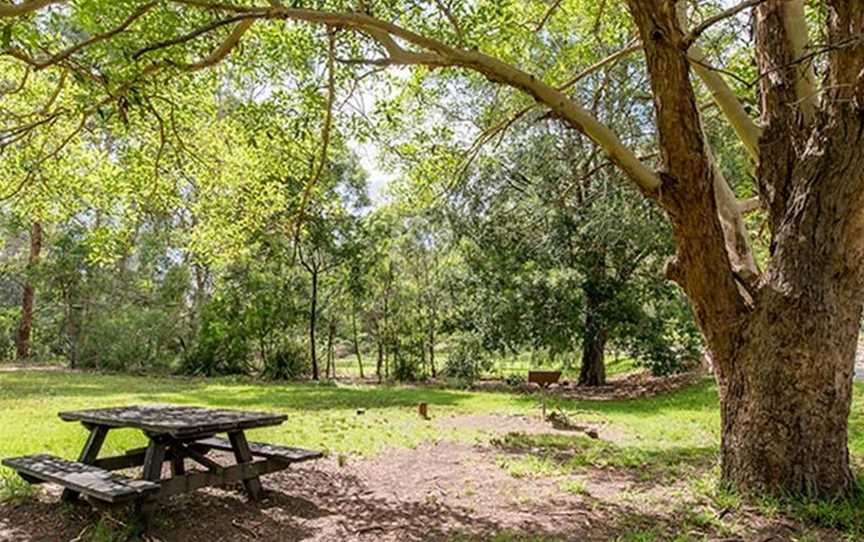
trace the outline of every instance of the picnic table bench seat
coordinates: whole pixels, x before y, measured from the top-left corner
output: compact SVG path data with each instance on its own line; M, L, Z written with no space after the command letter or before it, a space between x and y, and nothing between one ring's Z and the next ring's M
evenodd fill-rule
M2 464L17 471L23 477L33 482L44 482L55 483L92 498L112 504L127 502L158 492L161 485L150 481L130 478L98 467L45 454L32 455L3 459Z
M288 447L264 443L253 442L249 442L248 445L252 455L271 459L290 464L323 458L323 453L316 451L294 447ZM195 446L205 450L213 449L223 451L232 451L232 443L227 439L216 437L202 439L195 441Z

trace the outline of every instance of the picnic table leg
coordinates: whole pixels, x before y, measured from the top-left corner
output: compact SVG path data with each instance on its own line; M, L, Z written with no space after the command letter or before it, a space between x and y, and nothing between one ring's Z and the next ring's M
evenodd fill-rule
M171 467L173 476L177 476L184 475L186 471L185 470L184 457L176 450L172 450Z
M159 483L161 479L162 468L166 453L166 445L158 438L151 437L145 455L143 467L143 479ZM155 507L155 499L146 497L136 503L136 512L141 519L145 531L149 530L153 518L153 514Z
M237 463L247 463L253 460L252 454L250 449L244 432L240 431L228 433L229 438ZM256 501L260 499L262 491L262 487L258 476L243 481L246 490L252 500Z
M159 438L151 438L146 451L143 468L143 478L150 481L159 482L161 478L162 466L165 459L166 447L164 443Z
M103 444L108 431L106 426L87 426L90 431L88 438L78 460L80 463L89 464L93 464L97 458ZM77 500L79 496L78 492L68 489L64 489L61 498L63 502L71 502Z

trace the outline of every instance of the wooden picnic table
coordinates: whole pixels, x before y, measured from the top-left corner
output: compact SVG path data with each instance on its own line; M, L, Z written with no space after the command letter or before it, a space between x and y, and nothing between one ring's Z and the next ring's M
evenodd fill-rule
M250 498L257 501L261 495L260 476L288 468L291 464L321 457L321 453L304 449L248 442L245 433L248 429L278 425L287 420L285 415L260 412L170 405L128 406L64 412L59 413L61 420L81 422L90 432L76 463L45 454L3 459L3 464L18 471L24 479L33 483L50 482L64 486L63 500L75 500L82 494L89 499L113 504L134 501L146 518L151 514L153 501L204 487L242 482ZM99 453L109 431L118 428L140 429L148 437L148 446L131 450L120 456L99 458ZM212 450L232 451L235 463L224 466L206 455ZM142 466L141 479L129 478L113 471ZM170 462L170 476L163 477L163 465ZM198 468L187 472L187 462L193 462ZM221 433L227 434L227 439L216 437Z

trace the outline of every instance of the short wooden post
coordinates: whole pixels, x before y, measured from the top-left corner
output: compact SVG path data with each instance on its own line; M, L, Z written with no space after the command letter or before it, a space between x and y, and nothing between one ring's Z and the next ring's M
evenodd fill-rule
M425 420L429 420L428 409L428 404L424 402L423 403L419 403L418 408L418 412L421 418Z

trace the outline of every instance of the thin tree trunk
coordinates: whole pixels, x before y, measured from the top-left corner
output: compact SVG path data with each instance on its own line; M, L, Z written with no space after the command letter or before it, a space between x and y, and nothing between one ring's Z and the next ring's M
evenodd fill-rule
M313 380L318 381L320 377L317 356L316 339L315 328L316 330L317 308L318 286L318 274L317 269L313 269L311 273L312 287L310 309L309 331L311 360L313 375Z
M330 318L328 329L327 358L327 371L326 371L328 378L336 378L334 343L336 327L335 319Z
M379 384L382 381L383 375L382 373L384 360L384 346L381 338L379 335L377 342L378 353L377 354L377 359L376 372Z
M356 311L352 311L352 321L353 339L355 352L357 359L359 371L360 378L363 379L364 377L364 373L362 357L360 350L359 337L357 324L356 319Z
M23 289L21 315L16 337L16 356L19 361L29 358L31 354L31 336L33 316L33 310L35 295L35 287L32 275L39 260L42 246L42 227L40 222L34 221L31 226L30 239L30 249L27 267L27 277Z
M437 378L437 370L435 362L435 347L436 337L434 323L429 330L429 361L431 370L431 374L433 378Z

